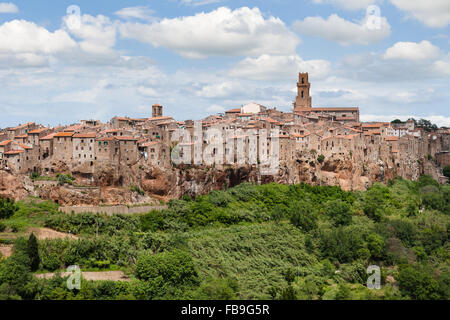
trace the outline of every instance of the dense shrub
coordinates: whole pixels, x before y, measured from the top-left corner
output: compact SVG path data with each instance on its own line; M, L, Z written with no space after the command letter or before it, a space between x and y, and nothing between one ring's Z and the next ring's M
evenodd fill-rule
M343 226L351 224L353 215L350 207L348 203L341 200L332 200L327 203L325 207L325 214L332 219L336 226Z
M309 203L302 202L298 202L293 204L289 210L290 214L290 220L292 224L296 227L301 229L306 232L310 231L317 228L317 224L318 216L314 209Z
M18 209L13 200L8 198L5 199L0 197L0 219L7 219L11 217Z

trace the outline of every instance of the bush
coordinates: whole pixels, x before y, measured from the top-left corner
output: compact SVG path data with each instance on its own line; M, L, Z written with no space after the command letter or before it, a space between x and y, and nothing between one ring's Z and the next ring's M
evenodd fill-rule
M150 254L144 254L139 256L135 267L135 273L137 278L141 280L148 281L148 280L160 278L162 282L170 284L174 286L195 283L197 282L197 273L195 269L193 261L189 253L179 250L175 250L171 252L164 252L156 255Z
M443 172L444 176L445 176L450 179L450 165L448 165L443 168Z
M347 202L340 200L334 200L328 202L325 208L325 214L333 220L335 226L343 226L351 224L353 215L350 207Z
M11 217L18 209L13 200L9 198L0 198L0 219L7 219Z
M401 269L399 273L398 280L400 289L404 294L409 295L412 299L419 300L436 300L441 298L438 292L439 288L438 282L432 277L433 271L430 267L418 264L416 265L410 265Z
M290 209L290 222L296 227L303 230L303 231L308 232L312 230L317 228L317 224L318 216L311 205L308 203L300 202L296 202Z
M445 207L445 201L440 193L433 193L429 192L422 195L422 202L425 207L429 209L433 209L443 211Z
M325 158L326 157L322 154L318 156L318 162L321 164L324 162Z
M228 205L232 200L232 198L228 192L224 191L219 191L213 190L209 195L209 199L212 204L218 207L227 207Z

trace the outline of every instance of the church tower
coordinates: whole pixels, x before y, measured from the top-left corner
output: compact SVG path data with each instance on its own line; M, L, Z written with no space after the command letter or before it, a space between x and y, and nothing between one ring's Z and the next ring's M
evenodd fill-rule
M311 86L308 79L308 73L299 73L299 81L297 84L298 90L298 94L296 100L294 104L294 111L302 111L305 109L311 109L312 107L312 100L310 96L310 86Z
M160 117L163 115L163 106L159 105L160 104L156 104L152 106L152 116L153 118Z

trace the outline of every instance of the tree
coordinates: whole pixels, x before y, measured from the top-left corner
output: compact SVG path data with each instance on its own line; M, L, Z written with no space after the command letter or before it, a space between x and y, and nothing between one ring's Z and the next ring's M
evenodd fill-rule
M347 202L345 202L341 200L335 200L327 203L325 210L326 215L330 217L334 222L335 226L343 226L351 224L353 215L351 211L351 209Z
M443 172L444 176L445 176L450 179L450 165L448 165L444 167Z
M396 119L391 122L393 124L399 124L403 123L400 119Z
M408 295L413 299L420 300L435 300L440 298L438 293L439 287L438 282L432 277L433 271L431 268L418 264L416 265L410 265L400 270L398 278L399 286L402 293Z
M14 202L12 199L8 198L0 198L0 219L7 219L11 217L18 209L14 203Z
M373 233L368 236L367 237L367 242L368 248L370 251L371 256L376 259L379 259L383 257L385 248L385 242L383 238L379 235L375 233Z
M324 162L325 158L326 157L322 154L318 156L318 162L321 164Z
M28 240L28 248L27 252L30 259L30 268L32 272L39 270L40 260L38 246L38 242L36 236L32 232Z
M308 232L312 230L317 228L317 224L318 216L311 205L308 203L302 202L298 202L292 206L290 210L290 222L296 227L303 230L303 231Z

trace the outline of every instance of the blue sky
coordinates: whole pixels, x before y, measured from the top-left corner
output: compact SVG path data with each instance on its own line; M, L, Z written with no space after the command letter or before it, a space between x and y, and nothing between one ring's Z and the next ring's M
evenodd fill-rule
M68 124L91 118L107 121L114 116L149 117L152 104L164 104L165 113L179 120L196 119L253 101L290 112L294 98L298 71L309 72L312 84L313 105L317 107L360 107L363 121L385 121L397 118L406 119L411 116L429 119L441 126L450 126L450 2L446 0L423 1L403 0L266 0L242 1L222 0L110 1L77 1L32 0L0 2L0 113L0 128L30 121L51 125ZM66 9L75 4L80 10L79 19ZM380 11L379 18L367 9L374 4Z

